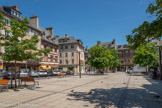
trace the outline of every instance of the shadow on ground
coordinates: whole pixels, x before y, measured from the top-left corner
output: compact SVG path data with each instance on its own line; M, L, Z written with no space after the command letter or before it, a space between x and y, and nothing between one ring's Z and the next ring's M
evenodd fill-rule
M158 86L162 86L162 82L160 80L160 83L156 81L150 81L153 83L149 84L145 84L141 86L139 87L141 88L128 88L130 89L122 88L103 89L92 89L88 92L80 92L73 90L68 94L67 93L68 97L67 100L72 101L83 101L88 102L95 105L95 108L103 108L116 107L121 108L125 107L130 108L134 107L141 108L162 108L162 89L158 89L157 90ZM90 107L89 104L83 104L83 107ZM148 78L147 80L149 80Z

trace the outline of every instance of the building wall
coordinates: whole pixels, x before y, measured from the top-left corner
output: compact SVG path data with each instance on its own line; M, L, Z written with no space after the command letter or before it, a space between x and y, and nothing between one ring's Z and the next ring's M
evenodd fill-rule
M76 73L74 74L78 74L79 72L79 68L81 68L80 69L82 72L86 70L84 68L85 63L83 62L85 62L84 57L84 53L83 46L82 46L78 43L63 43L65 44L61 44L59 45L60 61L60 69L64 70L65 71L72 70ZM80 55L80 64L81 66L79 67L79 57ZM70 47L73 45L75 47Z
M42 63L50 64L52 66L57 66L58 68L59 62L59 56L58 56L59 54L58 45L52 44L51 46L53 47L52 51L48 54L48 61L46 61L43 59L44 60L36 65L36 64L29 65L31 64L27 64L29 66L35 65L37 67ZM38 42L36 46L37 47L37 51L38 50L44 49L44 47L42 47L42 43L43 44L41 40L42 40L41 32L36 30L39 28L36 28L34 29L29 26L28 25L28 30L26 34L27 34L23 39L23 40L28 39L30 39L33 35L37 34L40 41ZM9 21L13 19L12 17L2 12L2 14L3 14L5 18L7 18L8 21L7 28L10 29L10 25ZM21 62L17 62L17 65L22 67L26 67L26 62L27 61L23 61ZM5 69L6 67L6 66L10 68L12 67L10 66L14 63L13 62L5 63L4 61ZM2 47L0 47L0 51L3 52L4 50L4 48ZM5 31L4 30L0 30L1 33L5 34ZM53 56L53 60L51 62L51 55ZM3 41L1 40L0 40L1 43ZM55 48L57 49L55 52ZM38 20L37 23L39 24ZM18 68L17 72L19 70ZM37 27L39 26L34 26Z

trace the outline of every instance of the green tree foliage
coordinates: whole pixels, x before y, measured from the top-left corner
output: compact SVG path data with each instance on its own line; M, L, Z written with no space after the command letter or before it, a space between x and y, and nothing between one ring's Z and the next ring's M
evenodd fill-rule
M1 13L0 14L0 28L1 30L5 30L6 33L4 34L0 33L0 41L1 39L0 46L3 47L4 47L4 52L2 52L0 53L1 57L4 61L14 61L15 67L15 72L16 70L16 65L17 61L23 61L31 59L32 60L39 60L39 61L43 58L41 57L43 53L47 53L46 54L52 50L49 48L38 51L36 45L40 40L38 39L38 35L34 35L29 39L24 39L26 35L26 33L28 29L27 24L29 24L29 22L26 17L21 21L21 22L16 19L11 20L10 23L10 29L7 29L4 21L5 19ZM17 86L16 83L16 76L15 79L15 86Z
M158 50L154 43L149 43L142 45L139 47L138 46L135 56L133 58L133 63L135 64L139 64L140 66L144 66L153 67L157 66L158 57L158 53L157 50Z
M160 39L162 36L162 0L155 0L155 3L154 4L152 3L149 5L146 11L146 12L152 14L150 15L154 15L155 14L157 18L158 19L154 20L150 23L146 21L142 22L144 23L142 24L137 28L136 28L133 30L131 35L127 35L126 37L129 44L131 44L130 48L135 49L142 44L144 44L148 43L150 38L152 37L156 39Z
M147 8L146 12L151 14L152 16L154 14L158 17L156 18L161 18L162 16L162 0L155 0L155 3L153 3L149 4L148 8Z
M113 49L112 51L111 49L111 55L113 56L110 62L110 67L116 68L121 65L121 61L118 57L118 50Z
M110 50L108 49L104 46L96 46L98 45L91 47L88 53L90 54L90 59L89 57L87 63L91 65L91 66L96 68L97 69L104 69L106 67L117 67L120 63L120 61L118 59L118 52L115 50Z

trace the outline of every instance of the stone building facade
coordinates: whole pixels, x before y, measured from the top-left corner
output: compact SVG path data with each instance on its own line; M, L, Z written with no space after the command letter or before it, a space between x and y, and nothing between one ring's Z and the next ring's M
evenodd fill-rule
M52 36L54 35L50 32L49 28L45 29L40 28L39 23L39 19L38 17L34 15L35 16L30 17L30 24L27 25L28 29L28 30L25 37L22 39L30 39L31 37L32 36L36 34L40 40L37 44L37 50L40 50L44 48L44 46L52 48L52 52L50 52L46 57L45 55L43 61L39 62L31 60L29 60L21 62L17 62L17 66L16 69L17 71L22 70L26 70L26 67L28 71L33 70L38 70L39 66L41 66L43 63L45 66L49 65L50 67L50 69L57 69L59 62L58 63L59 59L58 53L59 55L58 45L54 43ZM0 11L6 19L5 20L7 28L10 29L10 20L15 19L19 20L17 21L22 21L23 19L24 18L20 15L22 14L19 10L18 6L14 5L16 6L6 6L0 7ZM3 61L4 65L4 67L2 71L10 71L14 69L13 62L9 62ZM1 33L5 35L8 35L6 31L4 30L0 30ZM0 47L0 51L3 52L4 52L4 48L2 47ZM45 60L45 58L48 58L48 60ZM0 40L1 43L3 41L1 40ZM2 61L1 58L0 61ZM51 39L50 37L51 35ZM49 45L46 45L47 44Z
M136 51L129 48L129 44L116 45L115 40L114 38L112 42L109 42L101 43L101 41L99 41L98 40L97 45L104 46L110 49L114 49L118 50L119 54L118 56L121 61L121 67L120 65L117 69L117 71L128 71L126 70L135 66L133 63L133 56L135 55ZM151 38L150 37L149 42L154 43L155 43L156 46L162 46L162 40L157 40L153 38ZM109 68L105 68L105 71L111 71L111 69Z
M61 37L57 36L55 36L55 39L59 45L59 52L60 62L59 69L61 70L68 71L72 71L76 74L80 73L79 72L79 71L83 72L85 71L85 67L84 52L83 42L79 39L76 39L72 36L68 36L66 33L65 36Z
M121 61L121 66L116 69L119 71L125 71L129 68L133 67L134 65L132 59L133 61L133 57L135 53L135 51L128 48L128 44L124 44L122 45L116 45L116 49L118 50L119 54L118 56Z
M109 42L101 43L101 41L99 41L98 40L97 45L102 46L104 46L108 48L109 49L114 49L118 50L119 54L118 56L121 61L121 66L117 68L117 71L125 71L129 68L133 67L134 66L132 60L135 53L134 52L136 51L131 50L128 48L128 44L118 45L117 46L114 38L113 41ZM105 71L110 71L113 69L109 68L105 68Z
M40 64L39 69L40 70L45 70L47 66L50 70L56 70L58 69L59 61L59 54L58 43L57 45L54 37L54 32L53 27L50 27L46 28L46 29L40 26L39 25L39 20L38 16L34 15L30 17L30 23L35 27L41 31L40 37L41 35L40 42L40 46L37 46L41 48L39 49L50 48L53 50L50 53L46 54L43 55L43 60L38 64Z

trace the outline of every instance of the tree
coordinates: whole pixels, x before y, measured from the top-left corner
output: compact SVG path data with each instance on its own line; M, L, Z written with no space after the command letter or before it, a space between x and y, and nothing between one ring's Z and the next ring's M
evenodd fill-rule
M158 62L157 64L158 58L158 54L157 50L158 50L154 43L148 43L143 45L142 45L138 47L135 55L133 58L133 63L135 64L139 64L140 66L144 66L153 67L157 66Z
M38 51L36 45L39 42L38 35L34 35L29 39L25 39L26 33L28 29L27 24L29 24L29 22L26 17L21 21L21 22L16 19L11 20L10 23L10 29L7 29L5 24L4 19L5 19L1 13L0 16L0 24L1 30L5 30L6 33L4 34L0 33L0 41L1 39L0 45L2 48L3 46L5 51L0 53L1 57L4 61L13 61L15 66L15 72L16 74L16 66L18 61L22 61L29 60L29 59L36 60L41 59L41 57L43 53L47 53L51 51L51 49L49 48ZM17 88L16 76L15 74L15 88L16 86Z
M155 14L157 18L150 23L146 21L142 22L144 23L142 24L137 28L136 28L133 30L131 35L127 35L126 37L129 44L131 45L130 48L135 49L142 44L146 44L148 43L150 38L158 39L160 40L162 36L162 0L155 0L155 4L151 3L148 7L146 11L146 12L152 14L150 15L154 15Z
M90 54L90 59L89 57L86 63L90 64L91 66L96 67L94 68L101 70L99 69L103 69L107 67L114 67L114 68L120 65L120 60L118 60L118 51L116 50L112 50L108 49L104 46L96 46L98 45L91 47L88 53Z
M88 58L88 62L89 64L97 69L102 69L108 66L109 65L109 61L108 57L112 55L110 55L111 53L110 52L106 47L102 46L96 46L98 45L91 47L88 53L90 54L90 58Z
M111 53L113 57L110 62L112 68L116 68L121 65L121 61L122 60L118 59L118 51L114 49L113 50L112 48Z

